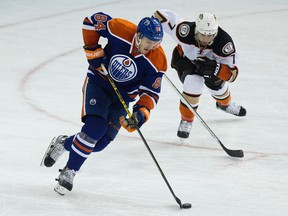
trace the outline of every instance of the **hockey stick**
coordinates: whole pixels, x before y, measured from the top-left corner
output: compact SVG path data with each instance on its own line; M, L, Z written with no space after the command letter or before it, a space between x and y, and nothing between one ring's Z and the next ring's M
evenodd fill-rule
M180 97L182 100L186 105L193 113L199 120L201 123L215 140L216 140L227 154L232 157L244 157L244 153L243 150L232 150L225 147L224 145L215 134L209 127L198 113L191 105L187 100L180 92L174 84L165 73L164 75L166 79L170 85Z
M101 65L102 69L107 77L110 83L118 97L124 108L128 116L134 121L137 131L146 147L150 154L157 167L163 178L171 193L176 201L182 210L182 208L184 204L184 209L187 204L188 203L184 203L182 206L181 200L176 196L169 183L163 172L154 155L151 150L142 133L137 125L137 123L135 123L135 120L123 98L120 93L112 78L111 77L106 68L102 63Z

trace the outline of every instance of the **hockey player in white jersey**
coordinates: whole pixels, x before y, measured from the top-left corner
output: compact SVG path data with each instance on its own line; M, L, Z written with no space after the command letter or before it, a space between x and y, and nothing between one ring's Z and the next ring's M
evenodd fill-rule
M200 97L206 85L212 97L216 100L216 107L224 112L232 114L236 116L246 116L246 109L242 106L237 104L230 99L232 99L228 84L235 81L239 71L238 58L238 54L232 39L229 34L219 27L217 18L214 14L208 13L202 13L197 17L196 21L191 21L183 20L180 15L172 11L163 9L156 12L152 15L160 20L165 32L172 37L177 44L172 53L171 67L177 71L180 80L183 84L183 95L196 111L198 107ZM194 115L185 104L184 101L180 101L179 109L181 114L181 121L177 132L177 136L184 139L189 137L192 125L194 119Z

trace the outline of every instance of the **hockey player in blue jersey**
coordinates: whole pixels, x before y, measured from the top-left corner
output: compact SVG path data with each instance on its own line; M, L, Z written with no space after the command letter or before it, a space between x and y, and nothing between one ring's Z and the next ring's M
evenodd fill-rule
M139 22L138 26L126 20L119 18L113 18L103 12L98 12L84 19L82 32L84 43L84 49L89 65L87 76L84 82L83 89L83 99L81 119L84 124L79 133L71 136L61 135L52 140L43 158L42 163L47 167L51 167L65 151L69 151L69 157L57 180L58 182L54 190L63 196L67 190L71 192L73 185L73 180L75 175L92 152L98 152L103 150L116 136L121 126L125 128L127 131L132 132L136 129L133 121L127 117L127 114L101 68L101 64L105 65L126 103L129 105L130 102L135 101L133 108L133 114L137 119L139 128L149 119L150 111L154 108L158 101L161 88L161 83L163 74L167 69L167 62L165 54L160 44L163 37L163 30L161 25L157 18L144 18ZM103 49L99 42L100 37L107 38L107 43Z

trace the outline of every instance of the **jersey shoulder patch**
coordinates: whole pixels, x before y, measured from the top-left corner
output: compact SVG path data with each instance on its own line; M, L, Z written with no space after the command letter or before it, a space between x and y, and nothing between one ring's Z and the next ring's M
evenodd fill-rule
M232 42L227 42L229 43L226 43L222 49L223 54L228 55L229 55L235 51L235 50L234 46Z
M194 39L195 29L195 22L183 21L177 25L176 31L176 35L179 41L183 43L190 44L196 43L195 42L195 37Z
M235 46L233 41L230 35L221 28L219 27L217 36L216 37L213 44L212 43L213 52L218 55L224 57L229 56L234 53L236 52Z

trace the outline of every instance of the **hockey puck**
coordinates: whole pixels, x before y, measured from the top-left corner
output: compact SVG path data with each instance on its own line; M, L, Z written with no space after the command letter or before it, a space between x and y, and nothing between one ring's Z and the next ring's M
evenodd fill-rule
M189 203L184 203L183 205L182 203L182 208L187 209L192 207L193 206Z

